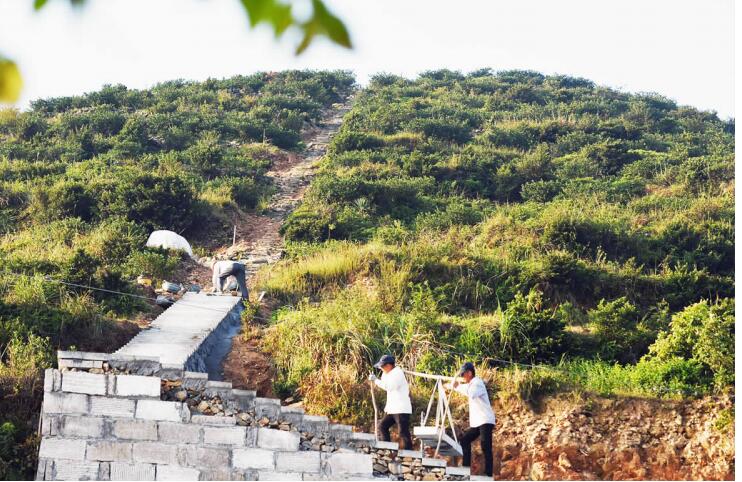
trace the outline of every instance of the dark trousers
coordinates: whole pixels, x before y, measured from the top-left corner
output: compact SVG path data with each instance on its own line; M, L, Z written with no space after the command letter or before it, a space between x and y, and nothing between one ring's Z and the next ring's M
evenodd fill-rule
M378 427L379 437L381 441L390 441L390 427L396 424L399 432L399 449L412 450L412 441L409 427L410 421L410 414L386 414L379 422Z
M247 300L249 298L249 294L246 282L246 274L244 265L240 263L234 263L232 267L229 272L223 273L220 277L220 288L224 288L224 281L230 276L234 276L238 284L243 299Z
M493 475L492 433L494 426L493 424L484 424L480 426L471 428L465 431L460 441L463 453L463 466L471 466L471 443L478 438L480 438L480 446L484 456L485 462L485 473L488 477Z

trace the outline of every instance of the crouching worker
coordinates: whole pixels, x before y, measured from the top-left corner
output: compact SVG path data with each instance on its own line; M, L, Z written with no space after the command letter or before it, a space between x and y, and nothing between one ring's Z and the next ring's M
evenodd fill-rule
M234 276L237 282L241 292L242 299L247 300L249 299L249 294L246 282L246 277L245 266L241 263L227 260L219 261L214 260L211 265L213 274L212 277L212 283L216 293L223 293L223 282L230 276Z
M412 450L412 441L409 427L412 410L408 383L402 369L395 366L395 358L390 355L383 355L373 367L381 369L383 373L379 380L372 372L369 376L369 380L388 393L384 411L386 415L380 420L377 428L382 441L390 441L390 427L396 423L399 434L399 449Z
M489 398L486 387L482 379L475 376L475 368L472 362L466 362L457 376L464 378L465 383L459 383L458 378L448 387L468 397L470 428L466 430L460 440L463 453L463 466L471 466L471 443L480 437L480 445L485 461L485 473L488 477L493 475L492 434L496 420Z

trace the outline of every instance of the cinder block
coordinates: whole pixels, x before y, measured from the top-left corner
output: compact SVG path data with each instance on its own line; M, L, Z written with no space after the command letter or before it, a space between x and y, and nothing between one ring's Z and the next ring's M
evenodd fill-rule
M346 475L354 475L371 476L373 471L373 460L371 454L351 453L343 453L338 452L330 454L327 463L330 479L336 479Z
M228 425L236 425L236 418L233 416L228 416L198 415L191 415L191 423L203 425L217 425L221 426Z
M398 442L386 441L375 441L370 444L370 445L375 448L379 449L394 450L398 450L399 446Z
M157 440L157 425L155 421L133 420L115 420L113 427L113 433L117 438L131 440Z
M84 414L88 413L88 396L83 394L79 394L56 392L44 392L43 409L44 413Z
M193 372L185 371L183 377L183 388L190 389L199 390L204 389L208 380L208 374L199 372Z
M167 421L183 421L183 404L179 402L171 402L155 400L137 400L135 416L139 419Z
M368 433L359 432L355 432L351 434L350 439L355 441L374 442L376 441L376 437L374 434Z
M259 471L257 475L257 480L262 481L285 481L302 480L302 473L286 473L267 471Z
M175 443L199 443L201 440L201 426L182 423L162 422L158 422L158 440L162 442Z
M256 417L260 418L263 417L267 417L271 419L277 418L280 412L280 401L276 399L268 398L256 397L254 400L255 411Z
M322 416L304 415L299 425L299 429L303 431L308 431L316 433L325 433L329 428L329 420L326 416Z
M109 441L92 441L88 443L86 456L87 460L97 461L132 462L132 443Z
M161 481L198 481L200 477L200 471L196 469L175 466L163 465L157 465L156 470L156 480Z
M201 480L206 481L222 481L229 480L233 481L252 480L257 480L257 475L253 474L249 472L245 473L237 470L223 468L221 469L207 469L201 471Z
M50 474L53 466L53 462L45 459L39 459L37 466L37 471L34 480L45 480L46 474L47 466L49 466Z
M245 446L246 436L246 427L214 427L206 426L203 428L204 444L226 445L241 446Z
M70 416L64 416L60 429L63 436L68 437L95 438L101 438L103 434L104 423L103 418Z
M133 418L135 410L135 401L121 398L112 398L96 396L90 396L90 411L91 415L105 416L121 418Z
M107 391L107 375L99 374L93 374L85 372L66 372L62 374L62 392L98 395L106 395Z
M43 414L41 422L41 436L56 436L60 435L61 431L60 427L61 425L62 417L53 415Z
M276 453L276 471L282 472L319 473L321 468L320 452L312 451L300 451L298 452L280 452Z
M155 465L151 464L144 464L140 463L134 464L128 464L114 462L110 464L110 481L151 481L155 480Z
M153 377L134 375L117 375L115 378L115 393L117 396L132 397L141 397L143 396L159 398L161 390L161 379L158 377Z
M81 461L85 459L86 441L82 440L58 438L43 438L40 445L39 458L75 460Z
M426 457L422 459L422 465L426 467L445 467L448 465L447 464L446 460Z
M470 474L470 467L447 467L446 470L446 475L457 476L469 476Z
M227 448L209 448L190 445L179 446L179 456L180 464L191 467L195 467L212 468L216 469L229 467L230 463L230 455L231 449Z
M156 442L140 442L133 445L133 457L137 462L141 462L161 464L178 465L178 445L167 444Z
M269 450L250 448L248 449L233 449L233 465L235 468L246 469L274 469L274 452Z
M76 368L81 369L102 368L103 361L99 360L88 360L66 359L59 359L58 364L59 368Z
M54 369L50 368L45 370L44 381L44 392L59 391L61 388L61 375L59 370Z
M54 468L53 469L54 480L98 480L100 464L96 462L87 462L68 460L55 460L53 463Z
M280 451L296 451L299 447L300 437L298 433L264 428L258 429L257 442L258 447L268 449Z

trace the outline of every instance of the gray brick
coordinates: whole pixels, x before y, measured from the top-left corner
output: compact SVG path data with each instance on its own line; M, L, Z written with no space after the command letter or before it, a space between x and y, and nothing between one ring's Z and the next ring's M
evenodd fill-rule
M55 392L44 392L43 411L46 413L59 413L82 414L88 413L88 396L83 394L78 394Z
M158 377L152 377L136 375L117 375L115 382L115 394L118 396L124 396L137 397L146 396L159 398L161 389L161 379Z
M133 420L115 420L113 428L113 434L118 438L132 440L157 440L157 425L155 421Z
M104 423L103 418L70 416L64 416L60 429L63 436L68 437L95 438L101 438L103 434Z
M160 442L179 443L199 443L201 440L201 427L183 423L163 422L158 422L158 433Z
M182 421L184 413L183 404L179 402L173 402L154 400L137 400L135 416L139 419L167 421Z
M156 470L156 480L161 481L198 481L200 476L200 471L196 469L166 465L157 465Z
M110 481L151 481L155 480L155 465L138 463L136 464L129 464L112 462L110 465Z
M245 477L245 474L239 471L223 468L221 469L209 469L201 471L201 480L206 481L219 481L230 480L234 481L249 480L257 480L257 476Z
M81 440L58 438L44 438L41 442L39 454L39 458L77 460L83 461L85 456L86 440Z
M319 473L321 466L320 452L312 451L301 451L299 452L280 452L276 454L276 471L281 472L292 472L315 473Z
M62 391L66 392L99 395L106 395L107 391L107 375L99 374L93 374L85 372L64 372L62 375Z
M53 462L49 460L45 459L39 459L37 466L37 471L35 476L35 480L45 480L47 465L49 466L50 474L53 466Z
M239 446L245 446L246 436L246 427L215 427L205 426L203 429L203 434L204 444L221 444Z
M258 472L257 480L262 481L283 481L302 480L302 473L286 473L263 471Z
M459 476L469 476L470 474L470 467L447 467L446 470L446 475Z
M274 469L274 452L269 450L252 448L246 449L233 449L233 465L235 468L246 469Z
M191 423L203 425L217 425L221 426L228 425L236 425L236 418L233 416L228 416L198 415L191 415Z
M256 397L254 400L256 417L267 417L272 419L277 418L280 412L280 401L276 399L268 398Z
M176 465L178 464L178 445L167 444L156 442L139 442L133 444L133 454L134 460L141 462Z
M86 462L71 460L55 460L53 464L54 468L54 480L98 480L100 464L96 462Z
M193 467L216 468L214 469L229 467L230 463L230 449L226 448L209 448L190 445L179 446L179 458L181 465Z
M296 451L299 447L300 438L298 433L264 428L260 428L258 431L257 442L258 447L274 450L283 451Z
M65 359L59 359L58 364L59 368L74 368L83 369L98 368L102 368L103 361L99 360L87 360Z
M372 454L346 453L335 452L328 457L327 464L330 478L335 479L339 478L345 475L366 475L371 476L373 471L372 466Z
M108 441L96 441L92 442L88 442L86 456L87 460L99 461L132 462L132 443Z
M61 388L61 375L59 371L55 369L50 368L45 370L44 381L44 392L59 391Z
M116 398L112 398L97 396L90 396L90 411L91 415L106 416L121 418L133 418L135 410L135 401L126 399Z

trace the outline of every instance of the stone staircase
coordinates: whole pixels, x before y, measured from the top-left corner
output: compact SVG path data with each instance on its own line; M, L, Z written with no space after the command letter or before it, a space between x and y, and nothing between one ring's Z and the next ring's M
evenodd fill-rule
M219 353L225 332L239 326L242 306L238 297L187 293L115 354L58 351L58 369L46 369L40 431L42 436L36 480L473 480L466 468L448 467L445 460L425 457L421 451L399 450L397 443L376 441L374 434L355 432L351 426L332 423L327 417L305 414L303 408L281 405L280 400L257 397L254 391L233 389L231 383L208 379L206 358ZM287 171L269 173L278 189L270 210L261 220L272 227L250 242L246 252L234 251L229 257L243 261L250 273L281 258L281 243L274 243L282 219L297 205L318 161L350 108L349 103L335 106L323 121L322 129L310 136L305 155Z
M254 391L233 389L231 383L211 380L200 368L211 338L225 325L239 320L241 305L236 297L189 294L177 302L127 345L113 354L58 351L58 369L46 370L40 429L41 440L37 480L470 480L468 469L447 466L445 460L425 457L421 452L399 450L397 443L376 441L374 434L354 432L352 426L333 423L326 417L306 414L301 407L281 405L280 400L257 397Z
M424 457L420 451L399 450L397 443L376 441L373 434L354 432L351 426L332 423L326 417L305 414L302 408L281 405L278 399L256 397L255 391L233 389L230 383L209 381L205 373L159 369L153 360L120 359L115 355L59 351L60 370L50 369L46 371L41 426L41 442L37 480L366 480L377 479L400 480L469 480L469 469L447 466L445 460ZM225 410L222 415L199 413L195 402L218 399ZM138 374L153 371L164 373L166 377ZM181 392L183 401L169 400Z

